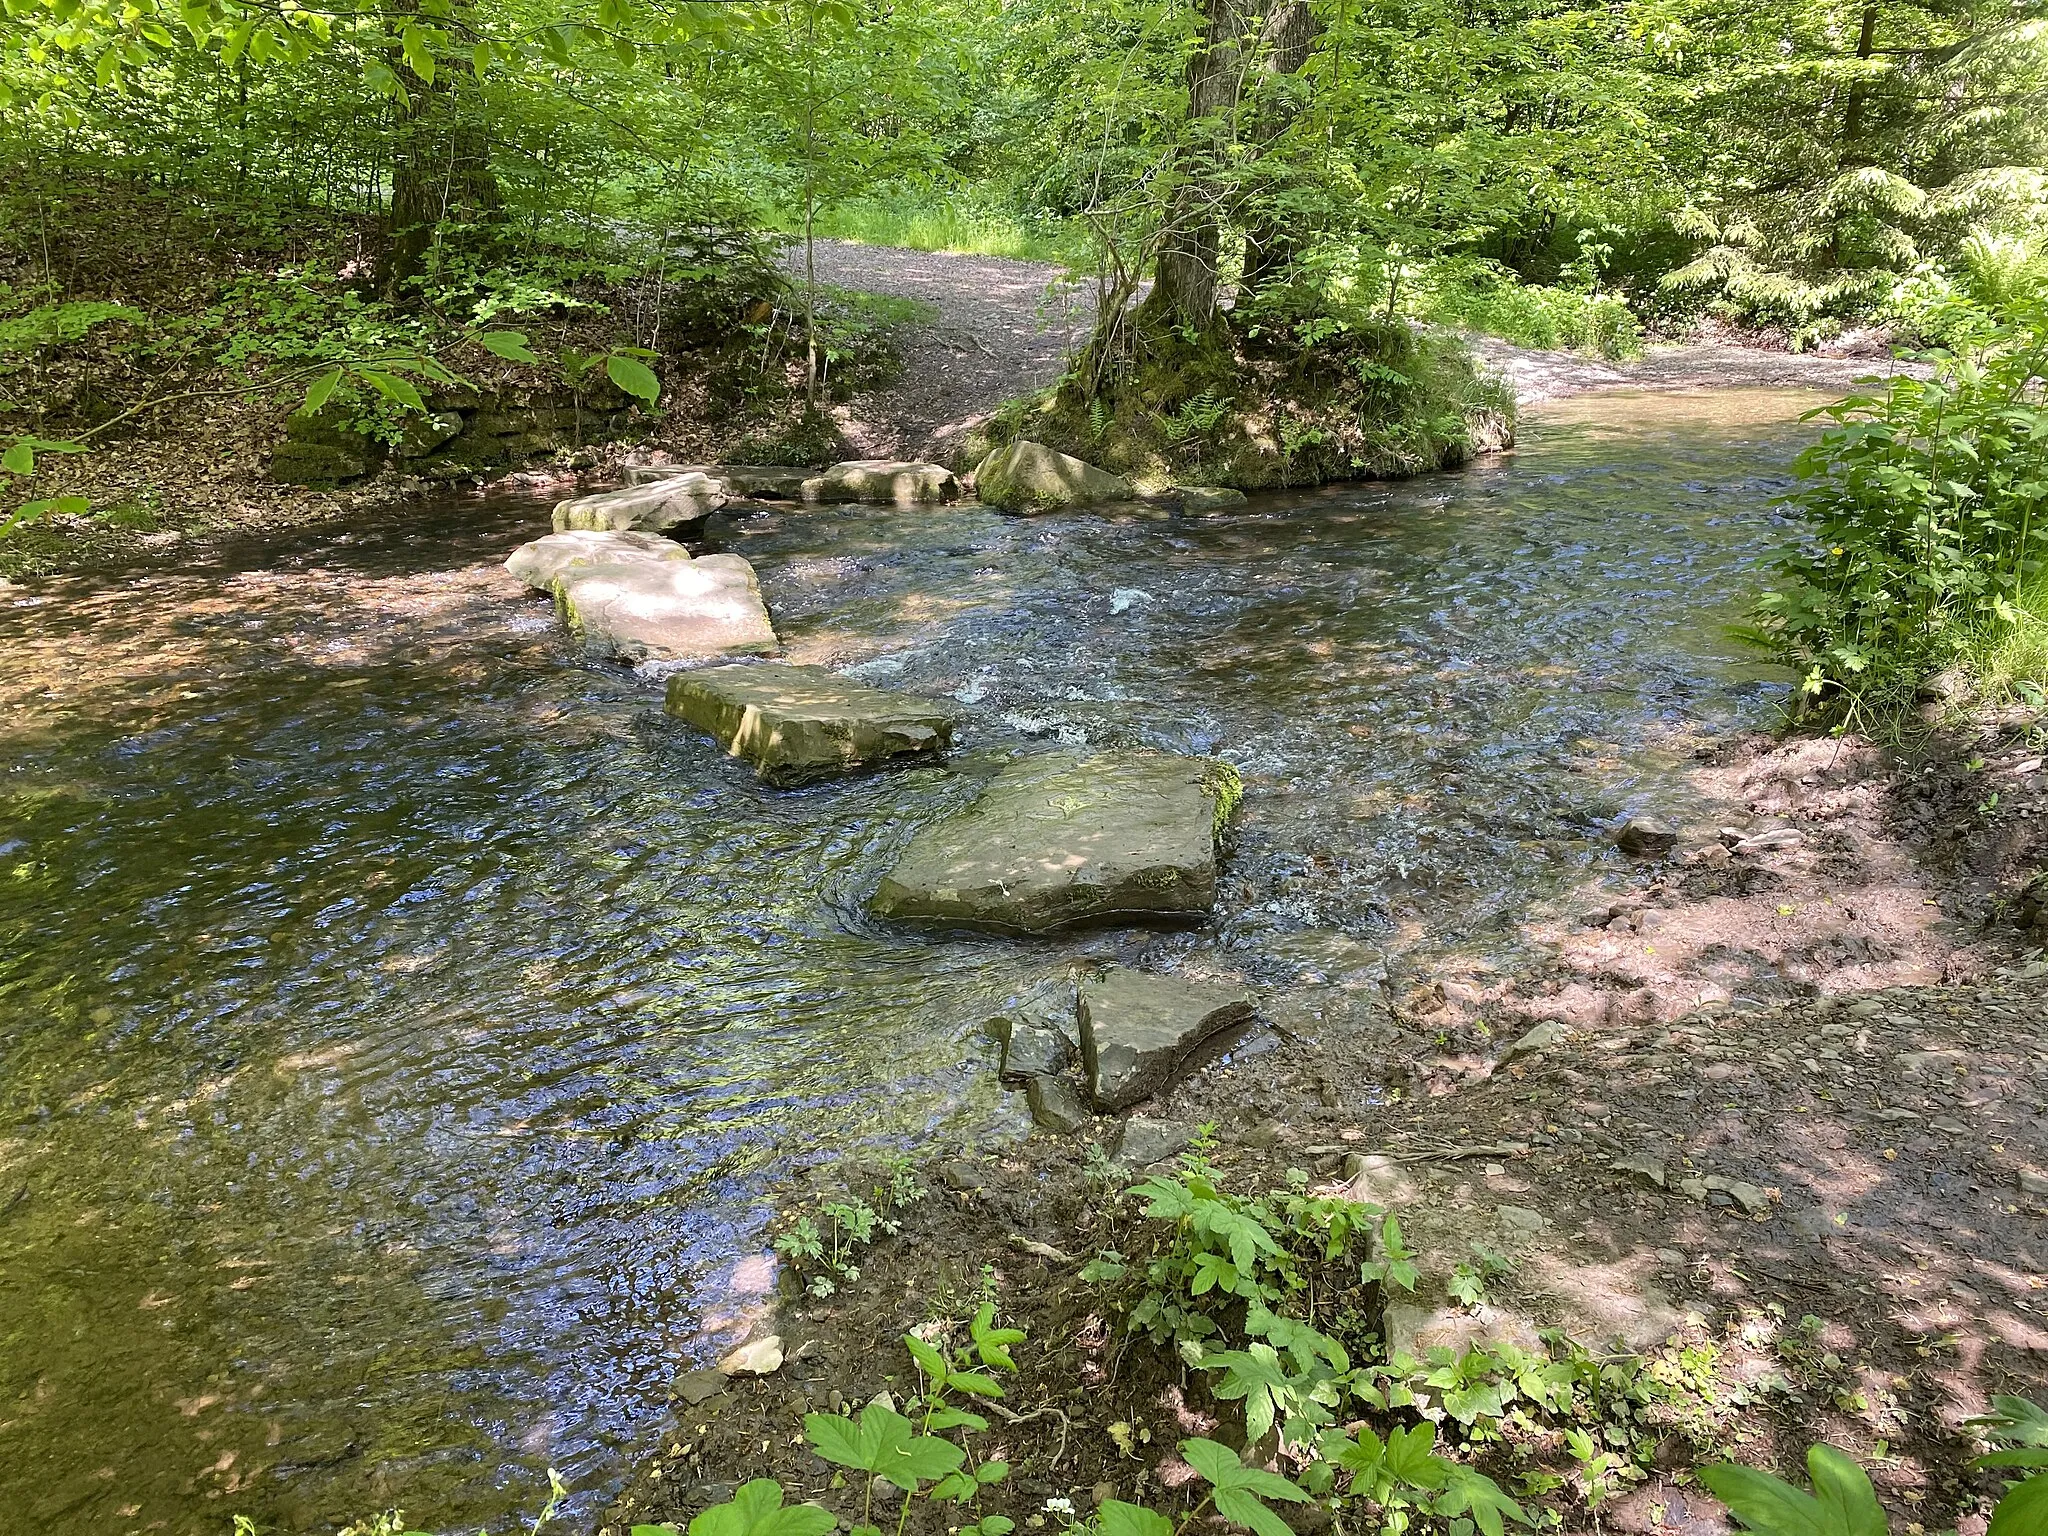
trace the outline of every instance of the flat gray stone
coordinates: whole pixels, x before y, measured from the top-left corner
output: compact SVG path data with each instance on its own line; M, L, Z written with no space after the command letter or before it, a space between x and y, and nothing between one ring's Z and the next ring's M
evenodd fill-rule
M628 466L625 475L627 485L643 485L686 475L703 475L723 483L732 497L746 499L797 500L802 498L804 482L817 476L817 470L802 467L733 465L655 466Z
M764 782L786 785L862 770L890 761L941 753L951 744L952 714L934 701L876 689L816 667L773 663L717 667L670 678L664 707L670 715L713 736L730 755L749 762Z
M987 454L975 471L977 495L985 504L1007 512L1026 514L1064 507L1128 500L1135 494L1127 479L1036 442L1022 439Z
M553 525L556 532L576 530L661 532L705 519L730 499L725 484L701 473L663 477L646 483L564 500L554 507Z
M555 578L572 565L625 564L647 561L689 561L689 553L683 546L662 535L636 531L623 532L582 530L549 534L519 547L505 562L506 572L538 591L551 591Z
M588 652L628 660L702 661L774 651L778 644L751 567L736 555L713 555L683 562L645 561L624 564L572 565L561 572L552 584L560 613Z
M1090 1096L1098 1110L1124 1109L1171 1087L1188 1067L1200 1059L1204 1048L1253 1020L1257 1007L1244 989L1118 968L1080 985L1078 1003L1083 1068Z
M1242 791L1235 770L1217 760L1135 752L1047 753L1017 759L1003 769L970 807L918 833L873 896L869 909L879 917L931 926L1013 934L1049 934L1077 927L1200 918L1213 908L1216 877L1216 835Z
M1114 1151L1116 1159L1133 1168L1144 1168L1174 1156L1193 1140L1196 1127L1190 1123L1144 1116L1131 1116L1123 1122Z
M1074 1134L1094 1118L1086 1103L1066 1079L1058 1077L1032 1077L1027 1084L1027 1100L1035 1125L1059 1134Z
M843 461L803 481L800 495L805 501L887 504L910 506L944 502L955 498L962 492L957 476L943 466L918 461L861 460Z
M999 1075L1004 1082L1014 1086L1022 1086L1034 1077L1059 1075L1073 1063L1074 1050L1066 1037L1054 1029L1027 1019L1005 1015L990 1021L989 1031L1001 1044Z

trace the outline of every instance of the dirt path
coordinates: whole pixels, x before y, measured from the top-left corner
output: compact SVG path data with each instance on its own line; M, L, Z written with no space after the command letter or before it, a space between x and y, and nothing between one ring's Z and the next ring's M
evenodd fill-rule
M941 457L949 444L1005 400L1052 383L1091 322L1094 297L1092 285L1071 283L1058 266L1001 258L822 241L816 246L819 281L855 291L911 299L932 307L933 319L908 327L903 374L896 382L836 409L846 437L866 456ZM1608 389L1679 391L1718 387L1803 387L1846 390L1858 379L1898 368L1890 360L1799 355L1731 345L1659 346L1634 362L1609 362L1574 353L1523 348L1494 338L1477 337L1473 351L1513 385L1523 408ZM802 248L792 246L784 255L789 270L801 272Z
M912 299L931 307L935 318L908 328L902 376L887 388L861 396L835 411L843 431L864 457L941 457L950 442L1005 400L1045 386L1059 377L1068 349L1083 337L1092 311L1093 287L1066 283L1061 267L1002 258L898 249L824 240L816 246L818 280L855 291ZM802 247L793 247L784 258L791 271L802 272Z

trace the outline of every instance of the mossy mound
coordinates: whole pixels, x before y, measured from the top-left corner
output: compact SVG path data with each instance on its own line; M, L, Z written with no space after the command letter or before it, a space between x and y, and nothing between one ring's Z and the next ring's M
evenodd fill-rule
M1172 329L1146 335L1122 366L1109 369L1097 389L1088 388L1089 358L1050 392L1011 403L989 419L962 447L970 461L1017 438L1029 438L1127 477L1146 494L1177 484L1256 490L1365 478L1397 478L1455 466L1513 442L1514 403L1506 383L1484 375L1463 343L1448 334L1417 331L1404 323L1318 320L1286 324L1247 318L1194 337Z

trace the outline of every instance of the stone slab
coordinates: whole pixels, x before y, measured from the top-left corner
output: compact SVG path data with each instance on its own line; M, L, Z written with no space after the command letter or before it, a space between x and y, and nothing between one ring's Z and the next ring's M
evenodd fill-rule
M860 460L839 462L802 483L801 496L806 501L887 504L910 506L944 502L958 497L962 489L956 476L943 466L918 461Z
M558 532L574 530L663 532L703 520L730 500L726 484L701 473L669 476L650 482L563 500L553 510L553 528Z
M970 807L919 832L882 882L869 906L878 917L930 926L1012 934L1050 934L1077 927L1200 919L1213 908L1216 879L1216 836L1242 789L1235 771L1219 760L1137 752L1040 754L1015 760L1001 771Z
M751 566L735 555L711 555L684 562L654 561L568 567L556 577L553 588L563 620L590 653L628 660L702 661L773 652L779 646Z
M752 764L758 777L771 784L794 784L878 766L886 762L944 752L951 742L952 714L931 700L875 689L817 667L773 663L717 667L670 678L667 688L665 712L713 736L730 754Z
M550 593L556 577L572 565L621 564L649 561L689 561L687 549L663 535L633 531L623 532L579 530L546 535L521 546L504 562L507 572L531 588Z
M625 476L628 486L648 484L687 475L703 475L723 483L732 497L745 499L801 500L805 482L819 476L815 469L792 466L714 465L677 466L627 466Z
M1223 1043L1219 1038L1241 1030L1256 1014L1256 1002L1243 988L1117 968L1081 984L1078 1005L1084 1075L1093 1105L1105 1112L1127 1108L1172 1087L1186 1070L1201 1059L1205 1047Z

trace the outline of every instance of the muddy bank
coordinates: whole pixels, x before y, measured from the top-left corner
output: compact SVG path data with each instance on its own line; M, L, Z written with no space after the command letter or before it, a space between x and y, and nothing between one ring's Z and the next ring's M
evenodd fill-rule
M1628 1463L1596 1486L1540 1421L1463 1453L1570 1529L1723 1533L1732 1528L1687 1469L1729 1456L1794 1475L1807 1445L1823 1439L1864 1459L1896 1524L1978 1531L1999 1483L1966 1463L1985 1448L1966 1421L1998 1393L2048 1392L2048 963L2021 888L2042 859L2048 788L2028 724L1953 725L1909 756L1851 742L1749 738L1702 750L1692 778L1700 800L1673 853L1582 888L1529 925L1544 958L1509 975L1376 964L1354 944L1303 945L1294 982L1265 990L1264 1029L1229 1058L1138 1110L1148 1157L1207 1126L1226 1187L1252 1195L1297 1178L1398 1212L1424 1273L1414 1303L1444 1339L1537 1345L1541 1328L1560 1328L1599 1359L1629 1358L1642 1393ZM1067 1136L996 1137L933 1151L920 1166L928 1193L862 1264L858 1282L821 1301L785 1281L779 1309L740 1328L780 1333L790 1363L769 1379L697 1380L601 1534L653 1519L683 1522L748 1477L771 1475L856 1522L860 1510L803 1443L801 1416L918 1389L901 1334L955 1339L983 1297L1031 1336L990 1445L1015 1468L990 1508L1058 1530L1060 1500L1082 1513L1109 1495L1174 1513L1194 1503L1172 1446L1192 1433L1242 1444L1241 1406L1214 1396L1214 1380L1125 1329L1108 1287L1082 1278L1088 1260L1140 1244L1135 1159L1112 1167L1125 1133L1114 1117ZM1480 1248L1503 1259L1476 1306L1446 1296L1446 1276ZM784 1223L842 1187L823 1177L783 1192ZM843 1189L871 1193L870 1170L852 1168ZM944 1529L917 1504L910 1529Z

